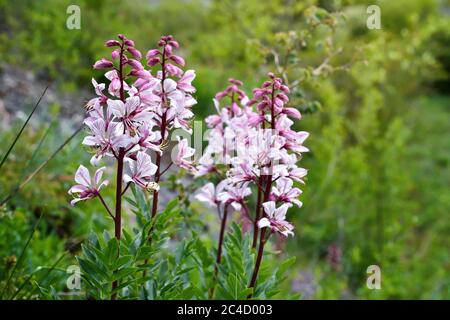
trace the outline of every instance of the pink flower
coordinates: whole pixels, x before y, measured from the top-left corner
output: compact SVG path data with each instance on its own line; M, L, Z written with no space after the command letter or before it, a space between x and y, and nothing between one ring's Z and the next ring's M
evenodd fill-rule
M293 188L293 180L286 178L281 178L276 181L276 186L272 187L271 200L282 202L293 203L300 208L302 206L302 202L297 199L303 192L298 188Z
M116 70L112 70L106 73L105 72L105 76L109 81L110 79L110 84L108 88L108 92L112 95L118 97L120 96L120 80L118 72ZM124 80L123 82L124 90L128 90L130 89L128 85Z
M251 190L248 186L247 188L247 183L239 187L237 186L232 186L228 185L225 192L221 192L218 196L218 198L222 203L227 204L231 204L231 205L236 211L240 211L242 209L242 205L244 202L245 197L249 196L251 194Z
M82 144L96 148L97 150L96 156L97 160L106 154L113 151L117 151L121 147L126 147L132 140L127 134L123 134L123 127L121 123L111 122L106 125L104 119L100 118L95 119L91 118L85 119L85 123L89 128L92 134L92 135L84 137Z
M141 105L139 97L134 96L126 99L126 102L124 103L120 100L108 100L108 106L111 110L112 114L118 118L118 120L122 121L126 128L132 131L136 129L138 124L148 121L152 119L152 115L150 111Z
M146 149L150 149L161 154L162 152L159 143L161 139L161 133L158 131L152 131L153 126L153 122L145 122L139 127L137 136L139 140L138 140L137 144L143 148Z
M158 167L152 163L151 158L147 153L143 152L138 152L136 156L136 160L134 160L127 158L128 164L132 175L125 174L123 177L124 182L128 183L129 182L134 183L138 186L144 189L149 190L159 190L159 186L155 183L150 181L152 177L155 173Z
M263 206L266 216L258 221L258 228L270 227L273 232L278 232L286 237L290 234L293 235L293 231L294 227L288 222L285 219L287 211L291 205L286 203L277 208L274 201L264 202Z
M221 181L217 186L216 188L212 182L208 183L201 188L199 192L195 197L198 200L207 204L208 205L213 207L221 204L221 201L218 196L223 190L226 184L226 181Z
M77 202L90 199L95 197L98 195L101 188L108 185L108 180L104 180L103 182L100 182L105 167L98 168L92 180L88 169L82 165L80 165L75 175L75 180L78 184L70 188L68 192L69 194L74 195L74 199L70 202L73 207Z
M196 75L194 70L187 70L181 78L181 79L178 80L177 84L177 88L183 91L188 93L192 93L196 91L195 88L191 84Z
M106 103L108 99L103 93L103 91L105 88L105 84L103 83L98 84L94 78L93 77L91 81L96 93L98 97L91 99L86 105L87 110L98 109L98 108Z
M173 163L180 167L190 171L194 171L195 167L193 166L192 161L186 159L193 157L194 153L195 153L195 149L188 146L188 141L186 138L182 139L179 136L177 137L178 141L178 151L176 155L175 159L173 159Z

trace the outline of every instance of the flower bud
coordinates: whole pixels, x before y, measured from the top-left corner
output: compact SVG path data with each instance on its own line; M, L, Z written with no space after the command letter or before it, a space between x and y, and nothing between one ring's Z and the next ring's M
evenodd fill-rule
M135 46L134 41L129 39L126 39L124 42L124 44L128 46L133 47Z
M154 58L152 58L148 60L147 65L149 66L153 66L161 62L161 59L158 57Z
M93 65L94 70L95 69L104 69L113 67L113 63L110 61L106 59L103 58L99 60Z
M131 53L133 57L137 59L141 59L142 57L141 52L133 47L129 47L128 46L127 51Z
M107 48L108 47L120 46L120 42L116 40L108 40L108 42L107 40L105 44Z
M118 59L120 55L120 50L118 49L114 50L113 50L111 54L112 59Z
M133 69L140 70L144 69L144 68L140 62L134 59L130 59L127 61L127 65L128 63Z
M157 56L161 54L159 50L157 49L152 49L148 51L146 55L146 59L148 60Z
M185 64L185 60L181 57L176 55L172 55L170 58L170 60L174 61L177 64L181 66L184 66Z

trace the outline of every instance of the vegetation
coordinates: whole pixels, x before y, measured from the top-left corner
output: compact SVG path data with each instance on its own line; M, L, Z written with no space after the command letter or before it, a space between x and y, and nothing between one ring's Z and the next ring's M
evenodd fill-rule
M91 77L105 83L102 73L91 70L94 62L111 54L103 42L122 32L135 41L139 50L149 49L161 35L173 34L181 45L180 51L187 61L187 69L196 69L194 117L200 121L215 112L212 98L227 85L228 78L241 79L246 93L263 83L268 71L276 72L291 89L290 104L302 112L303 117L295 129L311 133L306 144L311 152L304 154L301 165L309 171L301 198L303 208L290 208L289 217L295 226L295 238L276 238L266 249L254 298L353 299L450 299L449 255L448 248L450 197L447 191L450 178L450 145L446 136L450 128L449 63L450 28L445 1L432 0L362 1L358 0L188 1L61 1L51 0L15 2L0 0L0 49L2 64L31 69L43 83L50 81L59 92L78 92L91 89ZM246 299L251 292L248 287L255 256L249 233L243 234L236 214L230 218L224 243L224 254L217 276L214 270L219 225L216 213L191 197L205 183L201 178L187 184L182 172L174 171L160 186L175 198L163 204L154 223L155 240L148 244L140 240L149 223L143 213L148 212L151 202L140 189L131 187L124 205L123 216L125 228L120 246L122 258L116 256L117 245L111 232L115 228L99 200L70 207L67 191L73 184L73 175L80 163L88 163L90 156L81 147L82 135L77 135L16 193L15 188L55 151L73 133L64 122L56 120L49 124L36 118L24 131L0 171L0 201L14 194L0 209L0 298L5 299L109 298L113 293L110 283L120 278L121 297L147 299L208 299L215 284L214 299ZM68 266L79 264L83 270L82 289L87 294L73 296L66 284ZM24 121L19 117L1 131L0 156L4 156ZM367 269L371 265L380 265L382 274L382 290L371 290L366 287ZM66 29L67 6L75 3L81 8L81 30ZM381 9L381 29L368 30L366 7L376 3ZM54 119L60 119L60 106L53 106L48 113ZM114 190L105 188L104 199L114 201ZM151 274L151 281L142 280L142 271ZM33 106L20 106L27 114ZM85 114L80 104L79 115Z

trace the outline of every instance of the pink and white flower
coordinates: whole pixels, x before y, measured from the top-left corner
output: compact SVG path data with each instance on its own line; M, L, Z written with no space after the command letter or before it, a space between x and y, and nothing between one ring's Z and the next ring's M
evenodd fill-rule
M178 148L177 153L173 161L174 164L180 167L190 171L195 171L195 168L191 160L189 160L194 154L196 149L189 147L187 138L181 139L178 135L177 140L178 138Z
M133 160L127 157L127 161L130 169L131 174L126 174L122 177L125 183L133 183L142 188L148 190L159 190L159 186L151 180L157 169L156 165L152 163L151 157L145 152L138 152L136 156L136 160Z
M273 232L278 232L284 236L288 238L288 235L294 235L293 230L294 226L285 220L287 211L291 205L286 203L277 208L274 201L264 202L263 206L266 216L258 221L258 227L261 228L269 227Z
M302 202L297 199L303 192L298 188L293 188L293 180L286 178L279 178L276 182L276 186L272 187L272 192L269 199L279 202L292 203L296 205L300 208L302 206Z
M71 202L72 206L76 204L77 202L90 199L98 196L99 192L101 188L108 185L108 179L101 182L102 174L106 168L102 167L96 170L94 177L92 179L88 169L82 165L80 165L75 175L75 180L78 184L70 188L71 189L67 192L75 197Z

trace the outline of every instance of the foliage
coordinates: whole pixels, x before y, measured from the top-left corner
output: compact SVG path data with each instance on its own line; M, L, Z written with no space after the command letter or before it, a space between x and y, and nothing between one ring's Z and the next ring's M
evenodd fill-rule
M29 68L45 79L54 79L62 90L80 90L92 76L91 62L107 54L102 41L124 31L146 47L158 35L173 33L186 48L184 54L197 71L197 114L200 119L213 112L211 97L223 87L227 77L242 78L247 89L256 85L268 70L275 70L294 86L292 104L303 112L302 128L312 134L308 144L312 152L304 157L304 166L310 170L303 198L304 207L294 213L297 237L285 244L278 240L265 254L255 298L312 298L403 299L410 298L449 299L448 212L450 208L448 189L450 161L447 133L449 129L448 65L448 19L443 2L432 0L373 1L381 7L382 30L368 30L365 25L367 1L289 1L163 1L149 4L145 1L60 1L52 0L15 2L0 0L0 51L4 62ZM214 214L191 200L196 184L180 184L181 176L175 176L161 186L175 192L176 198L155 221L155 241L142 245L142 228L149 227L148 204L142 193L134 189L124 218L135 223L121 240L121 250L129 260L118 261L106 253L115 251L115 244L103 230L112 226L97 201L73 209L65 206L71 175L78 163L88 160L76 146L81 141L74 141L4 208L0 220L1 291L15 258L19 256L39 215L45 214L25 253L24 263L17 268L8 291L9 298L23 283L28 283L16 298L61 298L57 293L65 290L65 268L80 257L87 297L108 298L111 294L111 282L121 271L121 295L125 298L156 299L168 298L207 299L215 283L214 271L217 225ZM232 224L226 238L215 298L245 298L255 252L249 248L248 237ZM18 181L46 128L40 125L27 129L0 175L0 196L8 194L14 182ZM82 11L82 29L69 31L65 27L67 4L79 4ZM366 288L367 266L379 263L382 271L382 290L370 290ZM33 165L46 158L60 141L60 131L51 131ZM82 253L76 245L47 279L40 280L50 265L71 246L84 240ZM14 125L10 130L1 130L2 141L12 141L19 128ZM296 256L281 267L280 256ZM147 278L142 279L143 268L148 271ZM283 268L293 264L285 276ZM8 146L1 144L2 155Z

